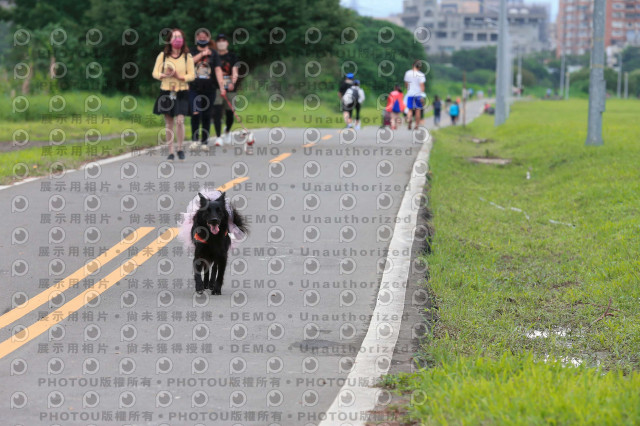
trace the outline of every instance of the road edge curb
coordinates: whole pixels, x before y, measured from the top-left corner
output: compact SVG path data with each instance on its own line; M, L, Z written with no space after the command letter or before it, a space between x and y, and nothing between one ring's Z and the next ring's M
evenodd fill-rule
M396 222L385 265L394 265L389 269L384 271L370 324L350 373L318 426L343 425L364 425L369 412L375 409L378 393L383 390L368 385L388 373L400 330L404 311L406 287L411 267L411 260L415 229L420 206L413 203L417 197L423 196L430 155L433 144L433 138L429 133L413 164L408 187L405 191L397 217L409 217L408 224L401 220ZM391 291L392 296L390 303L381 303L380 295L383 290ZM385 337L380 337L380 331L385 327L391 327L391 333ZM416 173L417 168L423 164L427 165L424 173ZM380 367L379 361L386 363L385 367ZM360 387L361 381L368 384ZM372 348L369 352L361 348ZM401 254L408 251L408 255Z

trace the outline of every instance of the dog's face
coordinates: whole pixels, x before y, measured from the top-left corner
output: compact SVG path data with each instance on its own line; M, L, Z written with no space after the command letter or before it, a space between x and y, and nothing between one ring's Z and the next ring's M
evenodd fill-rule
M198 193L200 200L200 216L206 223L211 233L214 235L218 234L221 225L226 226L226 222L228 219L228 214L226 208L225 192L216 200L211 200Z

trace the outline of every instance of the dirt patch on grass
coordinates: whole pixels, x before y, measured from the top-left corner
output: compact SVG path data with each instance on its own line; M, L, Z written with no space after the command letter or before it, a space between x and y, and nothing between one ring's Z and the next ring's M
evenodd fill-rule
M581 284L580 283L576 281L564 281L560 283L556 283L551 286L552 289L560 289L564 288L577 286Z
M496 157L492 157L488 158L488 157L477 156L475 157L470 157L468 160L473 163L481 164L500 165L506 165L512 162L512 161L513 160L504 158Z
M398 397L394 401L394 403L388 405L382 409L379 409L369 412L369 419L365 423L366 426L381 425L381 424L391 426L412 426L417 425L420 423L408 419L408 414L406 407L410 405L410 400L405 397Z
M471 137L471 142L476 143L474 144L479 144L493 142L493 140L488 138L479 138L473 137L472 139Z

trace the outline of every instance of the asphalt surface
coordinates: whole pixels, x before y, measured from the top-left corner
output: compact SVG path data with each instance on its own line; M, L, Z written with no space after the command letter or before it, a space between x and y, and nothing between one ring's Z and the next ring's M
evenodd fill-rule
M7 222L0 229L0 268L5 290L0 307L0 370L4 384L0 390L0 412L6 425L128 425L265 424L302 425L318 423L342 386L367 331L399 205L425 132L365 127L356 132L333 129L264 129L255 131L256 145L252 155L244 154L241 143L213 149L208 153L188 153L185 161L166 162L163 149L0 190L0 214ZM216 187L235 182L226 192L250 224L250 235L231 252L221 296L195 296L190 254L174 236L179 214L202 186ZM481 102L468 103L469 118L480 113Z

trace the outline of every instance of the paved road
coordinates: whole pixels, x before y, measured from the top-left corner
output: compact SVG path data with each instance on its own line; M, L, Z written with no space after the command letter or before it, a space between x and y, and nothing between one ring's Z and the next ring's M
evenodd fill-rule
M264 129L255 132L257 144L253 155L245 155L239 147L226 147L188 156L184 162L167 163L160 149L146 154L0 190L0 214L7 222L0 229L0 268L5 290L0 307L0 370L3 380L0 405L4 425L74 425L317 424L338 393L366 334L396 216L423 135L401 129L393 133L369 126L357 132L331 129ZM195 296L190 255L175 237L176 219L201 186L228 186L228 194L250 223L251 235L232 252L221 296ZM478 114L480 102L469 103L470 116Z

